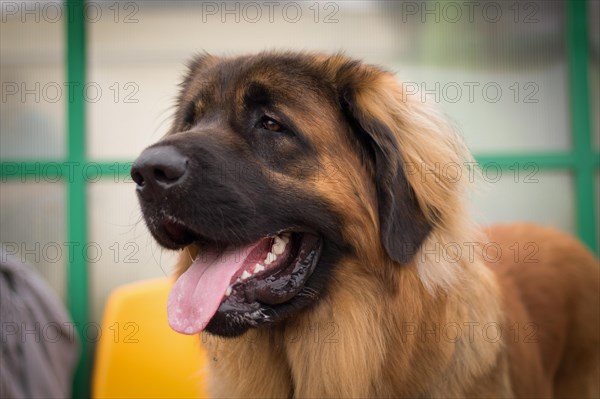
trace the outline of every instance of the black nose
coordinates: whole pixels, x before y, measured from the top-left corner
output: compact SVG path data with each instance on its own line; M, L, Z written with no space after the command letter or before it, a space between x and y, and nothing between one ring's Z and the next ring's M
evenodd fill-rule
M137 189L144 199L150 200L157 196L161 196L167 191L176 187L182 183L187 169L188 159L171 146L150 147L143 151L133 164L131 170L131 175L137 186Z

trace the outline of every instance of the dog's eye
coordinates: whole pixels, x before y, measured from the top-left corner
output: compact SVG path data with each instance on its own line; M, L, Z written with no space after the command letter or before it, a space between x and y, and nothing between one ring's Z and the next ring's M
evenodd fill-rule
M269 117L265 116L264 116L258 124L260 128L274 132L281 132L285 130L285 128L277 121Z

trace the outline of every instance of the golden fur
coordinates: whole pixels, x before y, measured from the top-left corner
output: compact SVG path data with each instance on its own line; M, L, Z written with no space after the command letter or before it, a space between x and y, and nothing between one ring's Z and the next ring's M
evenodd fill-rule
M392 75L367 65L345 77L338 69L348 60L342 56L305 55L322 70L324 77L354 87L357 110L392 129L400 149L407 179L432 230L409 264L399 266L390 259L381 243L373 171L364 166L342 130L350 128L341 117L324 111L309 95L304 111L285 110L296 118L312 120L309 133L317 148L321 164L333 166L335 177L306 181L306 190L325 198L344 215L343 237L358 251L340 261L327 287L327 295L310 308L276 326L254 329L237 338L221 338L209 335L203 338L209 357L209 376L213 397L242 398L298 398L503 397L600 397L599 263L580 243L553 229L524 224L497 226L482 232L471 224L465 204L466 169L458 180L441 173L439 165L455 164L464 167L471 157L450 126L425 105L406 97ZM180 274L190 265L190 256L185 252L178 267ZM486 248L502 249L502 256L492 256L481 249ZM516 257L515 244L521 251Z

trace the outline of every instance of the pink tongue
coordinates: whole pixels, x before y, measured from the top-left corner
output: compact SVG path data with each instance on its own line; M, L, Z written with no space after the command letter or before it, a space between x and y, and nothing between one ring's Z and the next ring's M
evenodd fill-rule
M226 291L237 271L242 269L245 264L251 262L253 266L256 262L254 258L259 257L265 252L261 251L252 251L266 240L259 241L242 248L227 248L222 254L201 254L192 264L177 280L169 293L167 309L168 313L168 320L171 328L180 333L189 334L196 334L204 329L219 307L222 301Z

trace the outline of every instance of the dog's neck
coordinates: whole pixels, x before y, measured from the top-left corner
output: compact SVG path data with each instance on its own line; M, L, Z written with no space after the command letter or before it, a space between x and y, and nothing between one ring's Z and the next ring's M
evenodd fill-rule
M380 295L390 287L378 273L366 274L362 264L346 264L330 283L329 295L323 298L308 312L304 312L292 320L274 327L252 330L237 339L210 337L207 341L213 386L225 391L213 392L216 396L297 397L386 397L400 394L409 397L426 396L465 396L464 387L481 378L500 380L488 385L509 386L501 380L506 373L493 374L502 342L491 335L491 326L501 326L501 304L495 298L499 297L495 281L489 269L479 262L456 265L460 277L451 291L440 289L433 292L425 287L419 273L415 262L395 269L395 276L398 286L393 295ZM489 297L490 301L481 301L482 297ZM453 385L453 381L461 381L460 385Z

